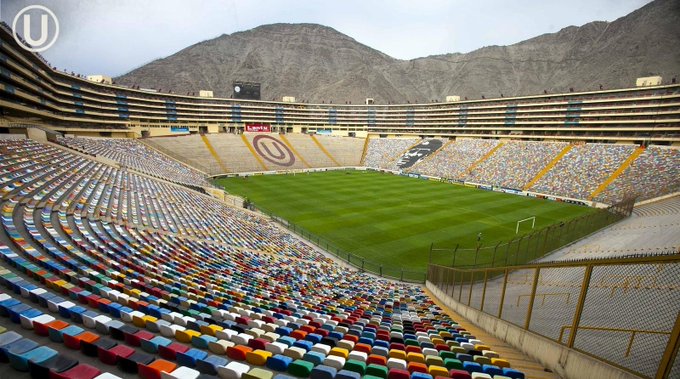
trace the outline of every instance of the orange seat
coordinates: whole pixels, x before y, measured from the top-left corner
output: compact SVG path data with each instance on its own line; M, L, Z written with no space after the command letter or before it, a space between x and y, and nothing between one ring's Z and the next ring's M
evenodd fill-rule
M367 360L367 364L375 364L385 366L387 365L387 359L386 357L374 354L372 354L368 356Z
M409 362L407 366L407 370L411 373L416 372L428 373L428 368L426 364L418 362Z
M237 346L232 346L227 348L227 356L232 359L235 360L242 361L246 360L247 356L247 352L248 353L254 350L250 347L241 345L235 345Z
M157 359L148 365L138 364L138 373L141 378L146 379L161 379L161 372L165 372L169 373L173 371L178 366L174 363L163 359Z

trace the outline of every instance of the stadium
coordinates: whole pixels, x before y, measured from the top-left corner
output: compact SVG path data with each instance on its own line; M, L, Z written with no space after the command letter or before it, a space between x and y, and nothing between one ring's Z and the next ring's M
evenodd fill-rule
M680 378L680 83L657 75L629 79L630 86L475 98L453 95L439 102L379 103L369 98L362 104L259 99L260 83L237 82L232 98L165 92L110 82L56 69L3 22L0 28L0 183L2 219L0 230L0 378L367 379Z

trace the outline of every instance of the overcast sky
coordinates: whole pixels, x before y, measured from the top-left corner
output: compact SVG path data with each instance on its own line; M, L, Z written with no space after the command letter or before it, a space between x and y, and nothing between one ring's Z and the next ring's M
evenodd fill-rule
M229 0L0 0L0 18L10 25L19 11L29 5L39 4L50 8L59 20L60 34L54 45L42 53L54 66L84 74L103 74L117 76L158 58L165 57L197 42L271 23L318 23L332 27L362 43L398 59L410 59L429 55L471 51L488 45L509 45L541 34L554 32L571 25L582 25L595 20L612 21L648 4L650 0L410 0L381 1L363 0L326 1L320 0L267 0L261 1Z

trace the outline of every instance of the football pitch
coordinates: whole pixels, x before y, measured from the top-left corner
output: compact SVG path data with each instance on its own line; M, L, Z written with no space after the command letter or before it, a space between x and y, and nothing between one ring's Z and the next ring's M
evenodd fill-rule
M416 271L424 271L427 266L431 242L437 248L475 248L479 243L483 246L491 246L517 237L516 231L517 221L532 216L536 216L535 230L593 212L591 208L546 200L481 190L457 185L369 171L329 171L325 172L226 178L217 180L216 185L224 187L228 192L247 198L257 207L279 217L331 242L343 250L381 265L406 268ZM519 235L531 232L531 222L521 223ZM481 240L477 241L480 232Z

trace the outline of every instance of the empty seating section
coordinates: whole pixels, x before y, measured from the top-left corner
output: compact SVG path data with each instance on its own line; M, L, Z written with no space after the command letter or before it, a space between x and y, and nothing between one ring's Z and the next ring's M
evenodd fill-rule
M486 160L482 162L467 176L467 180L474 182L516 189L522 189L568 144L563 142L510 141L502 146Z
M234 172L247 172L262 171L262 168L255 157L251 153L247 146L243 142L239 135L231 134L207 134L206 136L224 164L228 169Z
M174 185L156 181L32 141L0 141L2 216L0 232L0 292L0 325L20 324L27 332L21 334L0 329L0 362L5 354L14 370L29 371L33 377L112 379L136 373L142 378L271 378L278 372L297 377L358 378L362 376L419 378L500 375L518 379L525 376L446 315L417 286L391 282L344 269L290 235L279 231L267 219L225 206L216 201ZM99 357L96 367L83 362L85 357ZM57 343L67 348L55 350L44 345Z
M498 144L499 140L465 139L460 139L443 147L437 155L430 159L426 160L412 168L410 171L417 172L422 174L442 177L450 179L464 179L468 170L476 161L480 159Z
M575 145L549 172L535 183L529 190L532 191L579 199L587 199L591 193L613 173L633 153L637 146L633 145L594 144Z
M207 148L200 135L192 134L192 135L169 137L157 137L143 139L145 143L171 156L179 161L187 163L211 174L213 174L221 171L218 165L218 163Z
M326 153L317 145L315 143L311 136L304 134L291 133L281 137L286 139L299 155L299 158L303 159L311 167L332 167L337 166Z
M196 170L180 163L156 151L133 139L97 138L74 138L68 137L57 139L60 144L84 153L96 156L102 156L114 160L122 165L156 177L183 184L198 186L208 186L203 174Z
M598 195L595 200L609 203L622 200L626 196L639 195L638 200L644 200L670 193L680 191L680 152L678 148L659 146L649 146L623 173L606 188L604 192Z
M398 159L405 150L417 143L421 139L415 138L373 138L369 140L368 149L364 161L364 165L369 167L386 169L392 163Z
M342 166L360 166L361 157L365 140L363 139L365 138L341 137L317 135L313 137L329 152L329 154Z

